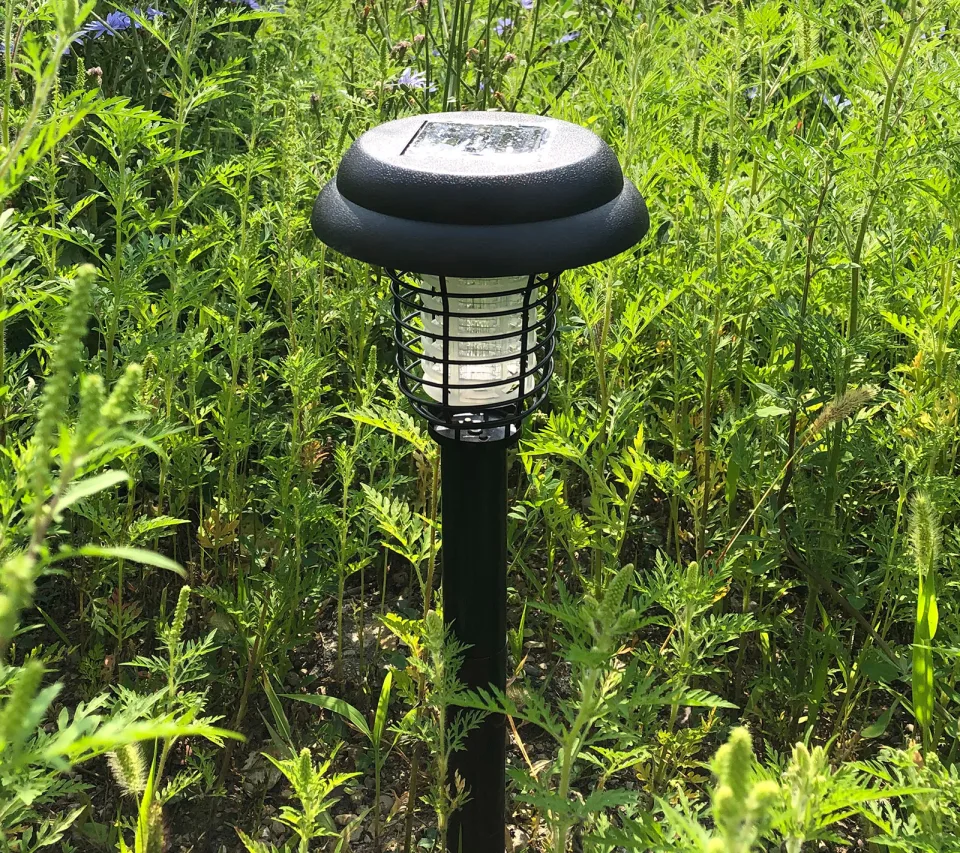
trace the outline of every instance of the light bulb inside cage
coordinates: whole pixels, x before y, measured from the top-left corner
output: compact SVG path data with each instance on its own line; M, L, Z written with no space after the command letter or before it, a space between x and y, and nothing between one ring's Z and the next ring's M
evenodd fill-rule
M543 402L553 366L556 326L557 274L490 278L448 277L424 274L413 276L392 273L395 327L401 390L433 427L457 431L477 426L506 428L508 435Z
M423 284L433 295L421 294L423 333L421 337L424 389L433 399L454 406L482 406L513 401L518 397L523 353L533 351L537 338L537 308L524 308L527 276L479 279L445 278L445 295L438 276L422 275ZM523 378L524 393L530 393L534 384L534 376L528 375ZM444 315L448 317L449 333L444 335ZM448 340L447 355L443 354L445 336ZM448 386L448 399L444 401L444 385ZM527 321L524 333L524 314ZM448 366L445 379L445 362Z

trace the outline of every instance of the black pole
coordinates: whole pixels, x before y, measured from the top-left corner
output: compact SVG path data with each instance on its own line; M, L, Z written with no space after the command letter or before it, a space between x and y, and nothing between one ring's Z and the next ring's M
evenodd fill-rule
M506 673L506 442L445 441L441 445L443 547L443 604L446 623L451 625L455 637L467 647L459 676L466 689L495 687L505 690ZM448 848L451 853L503 853L505 846L505 779L506 737L504 716L491 714L467 736L465 749L453 755L450 780L457 771L466 784L470 799L451 819L448 836Z

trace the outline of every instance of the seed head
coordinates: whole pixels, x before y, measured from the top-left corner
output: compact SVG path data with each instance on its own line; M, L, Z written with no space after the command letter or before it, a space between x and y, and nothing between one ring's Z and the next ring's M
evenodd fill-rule
M126 370L117 382L107 401L102 408L101 413L105 427L114 427L133 410L140 387L142 376L142 369L140 365L135 363L127 366Z
M393 47L391 51L391 56L398 60L403 58L412 45L410 41L403 40L397 42Z
M173 620L171 627L171 639L173 643L178 643L182 638L188 608L191 589L190 585L184 585L180 590Z
M920 571L925 575L936 565L939 559L941 546L940 519L937 511L929 496L921 491L914 496L912 506L912 513L909 527L911 544Z
M876 389L870 386L865 386L847 390L843 395L833 401L825 407L810 428L810 434L814 435L820 432L828 425L842 421L854 414L876 395Z
M89 445L91 436L95 434L100 426L101 418L101 409L104 403L104 388L102 379L98 374L82 376L80 382L80 411L74 433L74 440L73 453L83 453Z
M146 786L147 773L143 753L138 743L131 743L119 747L114 751L108 753L108 765L115 779L126 795L137 795L143 792Z

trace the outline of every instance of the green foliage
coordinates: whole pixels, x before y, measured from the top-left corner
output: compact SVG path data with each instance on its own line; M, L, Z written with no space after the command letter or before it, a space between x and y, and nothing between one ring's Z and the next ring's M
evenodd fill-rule
M955 5L937 0L525 2L292 0L286 3L183 0L144 5L10 0L0 3L0 635L0 846L20 851L94 846L149 851L176 839L201 849L237 846L220 805L239 802L242 844L255 852L323 845L436 846L467 791L446 782L450 756L481 712L510 713L512 821L537 850L805 850L826 844L951 853L958 833L960 622L957 618L960 305L957 296L960 66ZM510 455L509 685L505 694L464 696L456 675L458 655L436 611L442 569L439 449L403 401L394 376L390 285L383 273L319 245L308 228L311 203L353 139L378 122L443 109L514 109L579 122L605 139L649 203L652 231L635 252L561 277L555 373L547 402ZM353 771L374 776L374 801L334 805L328 781ZM283 840L258 805L271 799L293 790ZM219 721L253 739L250 755L237 754ZM385 778L395 804L380 808Z
M455 711L456 707L471 708L458 677L458 672L465 648L454 637L438 612L431 610L420 620L409 620L388 613L383 625L408 648L406 677L397 678L397 687L413 707L401 723L402 732L414 741L426 747L429 757L430 783L423 797L436 816L441 849L445 849L450 815L472 795L458 774L451 785L449 771L452 754L462 749L467 734L479 725L484 715L481 709Z
M774 824L782 803L781 789L775 781L759 779L750 734L746 729L740 728L732 731L726 744L717 751L713 761L713 769L717 783L712 793L712 816L716 828L712 833L707 831L693 815L664 805L664 820L684 843L675 849L703 851L701 853L747 853L763 849L759 842L770 836L769 830Z
M933 644L939 622L936 583L936 571L940 556L940 535L939 522L929 496L921 493L915 497L910 525L910 537L918 572L917 614L914 632L912 697L915 717L921 729L925 747L929 750L932 746L932 728L935 702Z
M749 735L744 729L738 729L732 732L728 743L719 750L714 760L714 771L719 783L713 794L713 807L714 819L721 837L710 842L714 849L747 853L772 822L772 815L776 809L779 792L775 783L768 781L750 785L753 755Z
M343 717L366 737L372 750L373 766L375 777L374 800L375 820L373 829L375 842L379 843L380 836L381 804L381 782L382 770L391 751L396 745L403 731L402 727L395 730L392 742L386 742L387 723L392 685L393 671L388 671L385 676L377 703L372 726L368 724L359 710L347 702L332 696L314 695L286 695L285 697L305 702L331 711ZM408 718L414 713L411 711Z
M294 829L299 840L299 853L307 853L311 839L338 835L332 827L328 811L339 799L331 795L345 782L358 774L352 773L329 774L335 754L320 764L314 764L309 750L303 749L296 758L279 760L269 755L266 756L287 779L300 803L299 809L288 806L282 807L279 819Z
M952 853L958 849L958 813L957 804L960 800L960 770L955 766L948 768L934 755L925 757L913 747L903 750L886 748L881 752L880 761L864 763L864 770L887 786L899 785L907 789L907 809L897 809L891 803L881 801L871 805L871 820L884 832L874 840L885 849L929 853L933 851Z

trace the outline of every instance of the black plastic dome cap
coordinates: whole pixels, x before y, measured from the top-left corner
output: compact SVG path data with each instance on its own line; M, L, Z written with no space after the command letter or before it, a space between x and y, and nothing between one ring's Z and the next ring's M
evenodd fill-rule
M383 124L363 134L348 150L337 174L320 193L313 210L312 227L318 238L339 252L369 263L400 271L462 277L493 277L562 271L603 260L633 247L649 229L647 206L633 184L624 178L615 154L596 134L574 124L540 116L494 112L455 112L405 118Z

